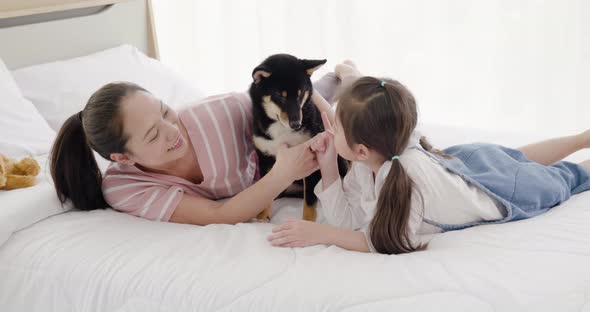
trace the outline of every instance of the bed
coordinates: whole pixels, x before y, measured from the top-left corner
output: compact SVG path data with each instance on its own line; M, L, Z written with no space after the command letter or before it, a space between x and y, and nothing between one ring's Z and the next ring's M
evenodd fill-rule
M149 221L107 209L87 212L69 210L57 201L48 175L46 146L25 149L44 166L34 188L0 193L0 311L350 311L590 311L590 192L580 194L546 214L532 219L500 225L491 225L435 235L426 251L392 256L351 252L332 246L316 246L304 248L273 248L265 239L272 228L271 224L247 223L232 225L193 226ZM157 47L151 22L149 1L139 0L119 1L14 1L0 4L0 55L25 97L29 98L47 121L47 132L59 125L60 118L48 118L56 107L44 105L44 92L54 92L75 72L70 63L57 62L125 44L101 57L121 57L123 52L136 58L138 51L157 59ZM517 146L540 138L532 134L499 133L424 124L419 126L438 148L458 143L481 141ZM274 202L273 224L301 214L301 202L296 199L281 199ZM199 97L197 92L161 87L160 93L178 102ZM39 88L39 81L29 77L44 74L54 77L56 68L64 75L50 88ZM71 43L66 46L49 45L42 51L33 48L38 41L57 37ZM77 40L92 33L98 25L107 25L102 36ZM116 24L122 21L134 21L130 31L118 31ZM84 96L71 93L67 97L47 96L77 103ZM76 59L76 66L94 66L95 54L92 59ZM590 153L583 151L570 157L573 162L590 158ZM155 60L140 59L137 66L159 66ZM40 68L29 65L55 62ZM144 72L128 79L141 79Z

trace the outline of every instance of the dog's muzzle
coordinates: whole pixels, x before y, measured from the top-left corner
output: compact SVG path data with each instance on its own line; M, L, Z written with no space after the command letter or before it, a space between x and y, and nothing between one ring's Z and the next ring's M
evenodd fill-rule
M302 126L300 121L289 121L290 128L293 130L299 130L301 127Z

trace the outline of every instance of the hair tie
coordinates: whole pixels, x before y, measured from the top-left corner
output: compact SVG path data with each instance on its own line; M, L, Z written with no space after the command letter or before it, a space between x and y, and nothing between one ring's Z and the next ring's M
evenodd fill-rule
M383 89L385 86L386 82L385 81L381 81L380 87L381 86Z
M399 160L400 158L400 157L396 155L397 156L393 156L391 159L391 161L396 160L396 159Z

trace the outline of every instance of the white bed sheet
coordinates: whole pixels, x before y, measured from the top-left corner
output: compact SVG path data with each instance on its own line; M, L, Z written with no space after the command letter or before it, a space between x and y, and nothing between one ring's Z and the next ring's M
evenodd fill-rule
M265 241L273 225L265 224L213 225L202 227L149 221L108 210L85 212L69 212L56 215L14 233L0 248L0 311L300 311L590 311L590 191L576 196L564 204L539 217L509 224L484 226L436 235L427 251L404 255L390 256L349 252L336 247L274 248ZM452 136L460 142L487 140L486 136L463 138L464 131L438 131L438 127L428 127L425 131L439 147L453 144ZM283 199L275 202L274 224L302 212L299 200ZM529 142L516 136L507 135L501 142L513 146ZM588 151L573 156L578 159L586 158Z

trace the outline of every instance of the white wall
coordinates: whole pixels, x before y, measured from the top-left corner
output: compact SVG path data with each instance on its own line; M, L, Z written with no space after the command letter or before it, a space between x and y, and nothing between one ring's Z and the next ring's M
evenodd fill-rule
M162 60L190 78L209 94L232 90L245 90L250 82L250 72L266 55L283 51L307 58L327 58L329 68L346 58L354 59L364 74L389 76L405 83L418 98L422 121L486 129L563 134L590 128L590 0L509 0L485 1L457 0L453 1L425 0L402 1L396 0L315 1L309 0L286 1L190 0L154 0Z

